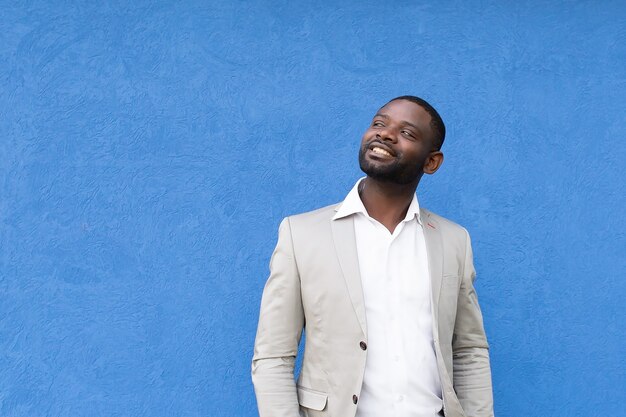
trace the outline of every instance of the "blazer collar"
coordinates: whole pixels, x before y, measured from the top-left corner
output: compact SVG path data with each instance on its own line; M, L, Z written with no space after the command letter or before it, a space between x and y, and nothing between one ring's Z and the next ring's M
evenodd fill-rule
M433 322L436 326L438 319L438 312L439 298L442 284L443 264L444 259L442 239L440 225L433 217L429 211L422 209L422 217L424 221L423 229L428 259L430 280L431 284L431 300L433 316Z
M350 216L337 219L331 221L331 227L336 251L339 262L351 301L361 327L363 333L367 336L366 318L364 301L359 266L356 242L353 216Z

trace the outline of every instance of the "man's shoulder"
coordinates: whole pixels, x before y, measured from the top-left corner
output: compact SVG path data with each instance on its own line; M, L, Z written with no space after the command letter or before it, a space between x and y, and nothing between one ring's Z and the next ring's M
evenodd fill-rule
M314 225L320 222L330 221L335 214L337 209L341 203L337 203L330 205L313 210L288 216L288 219L291 225Z
M334 215L339 204L334 204L310 211L288 216L284 218L282 224L289 228L293 244L298 247L301 244L307 245L313 241L318 241L324 236L329 237L331 234L331 222Z

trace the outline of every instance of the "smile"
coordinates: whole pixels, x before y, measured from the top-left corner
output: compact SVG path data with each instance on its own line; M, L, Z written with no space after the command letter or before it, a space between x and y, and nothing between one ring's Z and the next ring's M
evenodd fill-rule
M374 146L371 150L371 152L381 156L392 157L393 155L389 152L386 150L376 146Z

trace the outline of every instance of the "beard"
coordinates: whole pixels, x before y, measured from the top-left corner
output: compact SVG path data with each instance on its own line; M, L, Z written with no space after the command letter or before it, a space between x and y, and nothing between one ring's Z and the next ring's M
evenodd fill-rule
M359 165L361 170L371 178L383 182L388 182L400 185L405 185L420 179L424 168L414 164L408 164L402 161L401 154L396 155L396 160L383 166L378 166L367 159L365 155L367 151L367 146L361 146L359 153Z

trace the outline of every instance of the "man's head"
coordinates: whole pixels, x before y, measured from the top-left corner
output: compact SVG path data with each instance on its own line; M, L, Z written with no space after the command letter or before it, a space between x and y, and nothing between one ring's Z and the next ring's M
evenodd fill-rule
M445 126L441 118L435 109L423 99L413 96L401 96L391 100L377 112L363 137L359 154L359 163L362 171L372 178L380 181L401 184L419 183L423 173L432 174L437 170L443 161L443 155L440 150L445 137Z

